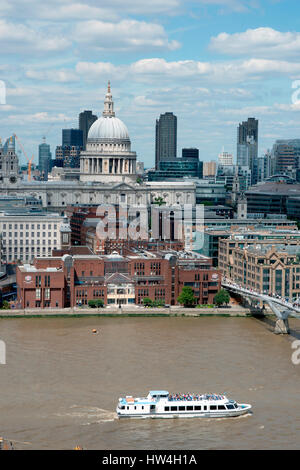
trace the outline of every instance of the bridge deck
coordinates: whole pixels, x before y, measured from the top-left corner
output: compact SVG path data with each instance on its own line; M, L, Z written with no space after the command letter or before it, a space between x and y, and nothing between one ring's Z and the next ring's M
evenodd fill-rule
M222 287L242 295L248 296L252 297L257 298L266 302L271 302L279 305L289 310L300 314L300 306L296 306L292 303L285 300L281 298L271 296L254 291L240 286L226 279L222 281ZM295 317L300 319L300 316L292 314L294 315L290 315Z

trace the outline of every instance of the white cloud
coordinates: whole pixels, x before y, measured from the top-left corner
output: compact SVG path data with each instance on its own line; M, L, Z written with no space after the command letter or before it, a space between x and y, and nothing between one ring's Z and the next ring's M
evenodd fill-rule
M33 123L44 123L57 122L74 121L74 116L70 117L64 114L65 113L60 113L51 115L47 112L46 111L44 112L39 112L31 114L13 115L9 115L7 119L13 121L19 121Z
M23 0L2 0L0 6L0 11L14 20L24 18L34 20L63 21L68 22L73 19L96 19L116 21L127 15L147 15L151 16L161 14L175 15L183 9L184 5L184 0L153 0L150 2L143 2L139 0L111 0L108 2L99 2L99 0L49 0L44 4L37 0L27 0L25 9Z
M43 4L39 2L39 5L37 9L36 14L39 19L45 19L49 21L68 21L76 19L83 20L92 18L104 20L115 20L119 19L119 14L112 9L110 9L107 7L91 6L87 4L78 2L71 2L67 4L61 5L55 5L55 6L48 1L47 3Z
M109 62L96 62L98 63L91 62L87 62L83 61L77 63L75 69L77 73L88 81L97 79L103 76L115 77L116 76L120 78L120 74L121 74L124 67L120 66L116 66Z
M231 61L219 63L207 62L201 62L192 60L184 61L168 62L164 59L156 58L151 59L143 59L134 63L130 66L131 72L142 76L161 77L171 77L175 82L177 78L188 77L195 79L202 79L207 78L219 82L225 83L240 82L246 79L258 79L264 76L277 74L278 75L288 75L300 73L300 63L296 63L285 61L281 61L261 59L251 59L243 61Z
M78 77L74 71L70 70L46 70L28 69L25 73L26 77L29 78L36 80L44 80L56 82L61 82L63 83L77 81Z
M169 41L166 33L164 29L161 25L154 23L148 23L144 21L130 20L125 19L117 23L99 21L97 20L84 21L77 24L75 28L74 37L79 45L88 45L93 50L118 50L118 51L143 49L143 51L148 48L153 49L177 49L181 45L176 41Z
M71 41L61 36L57 36L54 34L49 34L35 30L23 24L18 24L10 23L0 19L0 38L2 53L10 53L29 54L33 52L43 53L44 52L58 52L65 49L71 45Z
M150 98L148 98L145 96L138 96L134 97L134 104L136 104L138 106L161 106L161 102L160 101L156 101Z
M236 55L245 55L254 57L277 58L300 57L300 32L283 32L277 31L269 27L262 27L255 29L249 29L245 32L230 34L223 32L217 36L210 39L210 49L223 54Z

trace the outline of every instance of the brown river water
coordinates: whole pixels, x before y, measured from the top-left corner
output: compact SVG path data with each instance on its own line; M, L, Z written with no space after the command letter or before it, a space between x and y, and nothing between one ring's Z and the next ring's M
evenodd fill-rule
M86 449L128 450L151 449L183 450L188 449L299 449L300 437L300 365L293 365L291 341L300 337L300 320L290 320L293 336L278 336L272 333L271 326L253 318L92 318L77 318L0 319L0 339L6 342L6 365L0 365L0 435L12 441L16 449L73 449L77 444ZM127 395L144 396L152 389L165 389L172 393L223 393L239 402L253 404L253 413L244 417L216 419L116 419L115 410L119 397Z

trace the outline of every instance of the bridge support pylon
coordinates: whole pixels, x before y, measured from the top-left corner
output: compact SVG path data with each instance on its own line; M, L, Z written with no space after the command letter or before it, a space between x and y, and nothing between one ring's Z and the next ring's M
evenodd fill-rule
M290 332L288 319L287 318L285 319L277 319L275 326L274 333L277 334L289 334Z

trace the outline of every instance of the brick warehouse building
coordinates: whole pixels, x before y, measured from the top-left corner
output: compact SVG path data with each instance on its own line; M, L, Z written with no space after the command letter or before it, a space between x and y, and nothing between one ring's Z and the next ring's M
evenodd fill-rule
M191 252L178 252L169 250L156 252L142 251L130 252L125 257L116 252L109 255L96 255L82 247L73 247L64 255L45 258L35 258L33 265L25 264L17 267L17 278L18 300L20 308L60 308L87 305L89 300L102 299L105 305L119 305L142 304L143 298L149 297L153 300L160 300L167 304L176 305L178 296L184 286L192 287L198 304L204 304L213 303L213 299L221 286L221 276L219 271L212 267L212 260L200 254Z

